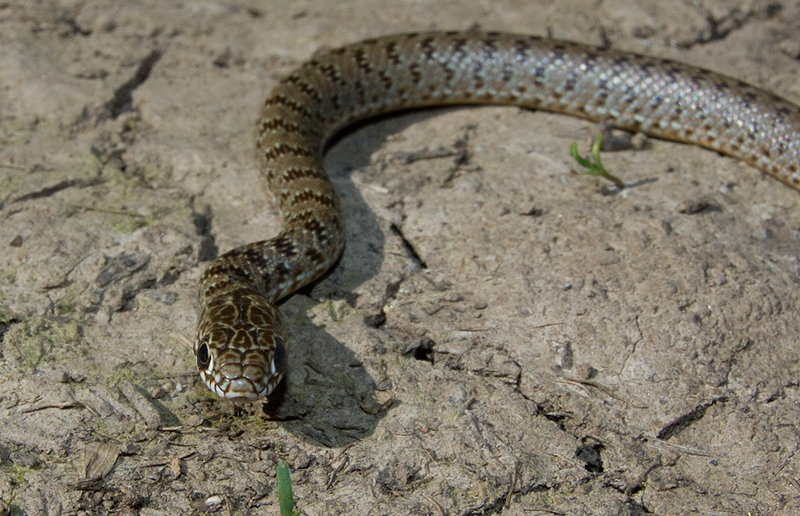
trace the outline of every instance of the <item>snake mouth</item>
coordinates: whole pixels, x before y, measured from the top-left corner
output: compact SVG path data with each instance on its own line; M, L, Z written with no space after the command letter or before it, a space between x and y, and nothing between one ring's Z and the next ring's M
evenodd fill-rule
M249 378L239 377L229 382L223 394L217 393L218 395L236 402L257 401L270 395L282 377L273 377L262 386L258 387Z
M217 379L203 371L201 377L209 389L222 398L237 402L257 401L270 395L282 377L272 378L267 382L258 386L251 379L244 377L240 377L232 379L221 378Z
M273 359L269 373L260 370L254 371L261 374L247 374L247 369L240 366L236 368L228 367L216 368L212 357L207 368L200 371L200 376L208 388L220 397L236 402L251 402L260 400L270 395L283 377L282 371L276 370ZM236 369L236 373L230 374L232 369ZM229 374L225 374L226 368Z
M265 387L257 390L250 380L245 378L238 378L229 383L228 387L223 394L224 397L233 401L256 401L267 396L272 392L268 385Z

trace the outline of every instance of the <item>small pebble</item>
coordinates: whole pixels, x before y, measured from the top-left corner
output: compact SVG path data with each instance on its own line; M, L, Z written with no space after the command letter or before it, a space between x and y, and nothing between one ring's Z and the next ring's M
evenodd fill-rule
M223 503L223 498L217 495L215 495L208 498L204 501L204 508L206 512L214 512L220 509Z
M593 378L597 375L597 370L588 364L584 363L576 365L575 372L579 379L584 380L589 380Z

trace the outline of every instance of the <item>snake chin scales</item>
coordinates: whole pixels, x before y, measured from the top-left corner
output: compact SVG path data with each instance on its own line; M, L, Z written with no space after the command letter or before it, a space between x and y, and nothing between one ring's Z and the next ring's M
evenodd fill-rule
M699 145L741 159L800 190L800 107L743 82L685 64L617 51L517 34L471 31L406 33L369 39L315 55L278 83L264 103L258 123L257 146L261 170L284 221L284 230L272 239L237 247L214 260L202 277L199 300L201 308L195 351L199 372L209 388L223 398L254 401L270 394L282 377L286 361L286 328L274 303L324 274L341 255L345 239L344 213L338 196L325 172L322 158L326 143L344 127L367 118L404 109L461 104L505 104L573 115L595 121L609 121L616 127L656 137Z

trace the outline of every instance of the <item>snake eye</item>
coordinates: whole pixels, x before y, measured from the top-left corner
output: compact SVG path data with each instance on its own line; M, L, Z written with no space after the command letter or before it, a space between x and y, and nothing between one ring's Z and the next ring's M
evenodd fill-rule
M275 369L273 373L277 372L284 373L286 366L287 355L285 347L281 339L276 339L274 353L272 363Z
M210 357L208 348L207 344L204 339L197 351L197 365L199 369L205 369L208 365L210 361Z

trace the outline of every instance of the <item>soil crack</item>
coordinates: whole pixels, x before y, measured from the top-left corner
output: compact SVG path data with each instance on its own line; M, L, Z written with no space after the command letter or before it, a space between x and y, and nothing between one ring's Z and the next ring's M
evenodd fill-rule
M420 269L427 270L428 266L417 251L415 247L405 236L399 226L393 223L390 227L395 234L399 237L404 248Z
M112 118L116 119L124 112L132 110L132 93L149 78L153 68L163 55L160 51L154 50L142 60L133 77L122 85L114 92L114 96L105 106L108 110Z

